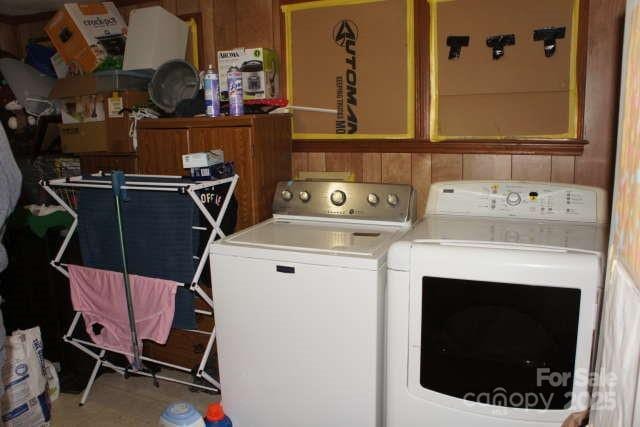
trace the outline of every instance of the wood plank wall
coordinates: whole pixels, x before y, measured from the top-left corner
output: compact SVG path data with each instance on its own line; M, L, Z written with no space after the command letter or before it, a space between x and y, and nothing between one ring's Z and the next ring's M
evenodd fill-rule
M526 155L387 153L295 153L293 157L293 173L300 171L353 171L359 180L377 182L398 182L414 184L423 201L430 182L455 179L525 179L545 181L568 182L598 186L610 191L617 124L618 86L622 28L625 0L588 0L588 41L586 69L584 136L589 143L581 157ZM202 17L204 54L202 64L215 63L215 51L239 46L250 47L272 47L281 54L281 15L278 0L158 0L152 1L116 0L125 18L133 8L159 4L177 15L200 13ZM42 28L45 21L18 24L15 31L0 26L0 47L17 44L16 52L22 54L22 47L29 37L43 35Z
M570 183L574 182L574 157L568 156L493 155L467 154L391 153L294 153L292 158L293 176L302 171L348 171L354 173L357 181L370 182L411 184L417 190L419 214L422 214L428 191L429 185L434 182L453 180L513 179L522 180L565 182Z

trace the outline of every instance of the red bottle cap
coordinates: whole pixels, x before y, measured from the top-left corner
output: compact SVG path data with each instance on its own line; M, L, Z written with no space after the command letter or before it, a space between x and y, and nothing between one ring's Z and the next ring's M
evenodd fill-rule
M209 421L219 421L223 420L225 416L222 405L221 403L213 403L208 405L206 416L206 420Z

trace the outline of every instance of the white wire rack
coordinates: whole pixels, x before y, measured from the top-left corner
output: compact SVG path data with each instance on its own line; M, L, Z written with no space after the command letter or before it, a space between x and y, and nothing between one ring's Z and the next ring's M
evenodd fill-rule
M200 255L198 264L191 283L180 284L194 292L207 304L209 310L195 310L196 313L213 317L213 298L205 292L198 283L209 257L209 248L217 236L224 237L225 233L221 230L221 224L236 187L238 176L209 181L187 182L155 182L151 179L172 179L179 181L181 176L125 174L125 184L121 188L127 190L179 192L189 196L199 209L211 228L207 243ZM186 381L171 376L159 375L141 370L131 371L128 367L117 365L105 359L105 353L109 351L131 357L133 354L120 350L107 347L74 337L74 333L82 313L77 311L63 339L70 344L96 360L95 364L80 401L80 406L85 403L101 366L111 369L123 375L140 375L177 383L215 392L220 390L220 383L204 370L212 350L216 338L215 325L211 331L193 330L210 336L208 342L194 376L207 382ZM56 269L69 279L67 264L61 262L64 254L78 226L78 214L56 191L56 189L81 188L112 189L111 182L103 179L110 175L100 172L87 177L79 176L43 181L39 183L74 219L69 230L51 264ZM228 183L229 187L216 219L211 215L196 192ZM193 372L191 368L148 357L142 355L141 360L189 373ZM209 228L195 226L192 228L205 232ZM126 178L135 178L135 181L126 182ZM146 177L149 181L143 181Z

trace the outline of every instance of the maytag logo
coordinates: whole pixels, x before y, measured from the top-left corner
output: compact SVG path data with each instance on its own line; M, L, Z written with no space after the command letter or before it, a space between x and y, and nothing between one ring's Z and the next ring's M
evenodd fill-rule
M357 100L357 83L356 50L356 42L358 38L358 28L354 21L348 20L342 20L334 26L332 36L335 43L344 49L345 53L345 61L346 67L344 76L336 76L336 104L337 108L336 127L336 134L342 134L346 133L351 134L356 133L358 129L358 120L356 112ZM345 95L346 97L346 106L345 103Z

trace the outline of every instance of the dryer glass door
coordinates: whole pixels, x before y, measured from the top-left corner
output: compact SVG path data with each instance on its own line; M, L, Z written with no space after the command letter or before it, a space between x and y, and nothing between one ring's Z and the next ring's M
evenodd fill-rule
M420 370L420 384L426 389L465 400L516 408L539 409L562 409L571 405L581 293L579 289L491 282L422 276L422 302ZM498 401L501 394L505 396L504 401Z

